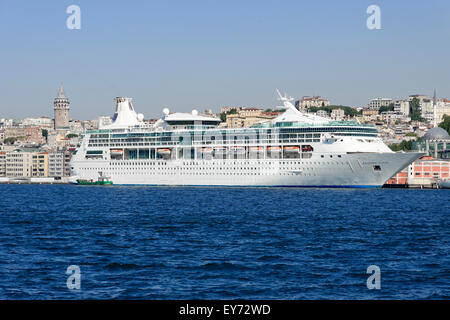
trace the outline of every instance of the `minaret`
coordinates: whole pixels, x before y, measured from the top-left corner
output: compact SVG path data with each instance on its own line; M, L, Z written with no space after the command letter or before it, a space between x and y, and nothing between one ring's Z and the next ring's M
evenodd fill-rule
M433 104L433 127L437 127L437 117L436 110L437 104L436 89L434 89Z
M57 97L54 100L54 118L55 130L58 129L68 129L69 127L69 113L70 103L66 96L64 90L62 82L61 85L59 89Z

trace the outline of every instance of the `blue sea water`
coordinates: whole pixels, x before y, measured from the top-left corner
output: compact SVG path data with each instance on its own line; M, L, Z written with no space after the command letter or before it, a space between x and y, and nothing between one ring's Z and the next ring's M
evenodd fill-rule
M449 190L252 188L112 187L60 185L0 185L0 299L317 299L450 299L450 223ZM368 290L366 268L375 264L381 268L381 290ZM68 290L66 269L71 265L79 265L81 272L81 290Z

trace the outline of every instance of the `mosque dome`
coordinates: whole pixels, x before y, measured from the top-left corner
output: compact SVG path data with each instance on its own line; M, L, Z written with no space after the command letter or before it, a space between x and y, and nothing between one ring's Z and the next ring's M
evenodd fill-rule
M435 127L430 129L425 133L424 138L424 140L450 140L450 137L447 131L439 127Z

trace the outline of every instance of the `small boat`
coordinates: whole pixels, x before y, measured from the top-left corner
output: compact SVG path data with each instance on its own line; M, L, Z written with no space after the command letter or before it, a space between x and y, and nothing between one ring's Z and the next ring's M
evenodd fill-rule
M225 147L215 147L214 150L214 154L217 155L222 155L227 153L227 148Z
M202 147L204 148L200 148L200 152L204 154L211 154L213 150L211 147Z
M113 182L109 180L102 180L104 181L99 180L95 181L91 179L90 180L78 179L77 182L78 185L113 185Z
M313 150L312 146L308 145L303 145L302 148L302 152L312 152Z
M157 153L161 155L170 155L171 153L171 149L165 148L159 148L161 149L157 149Z
M113 154L123 154L123 149L110 149L110 153Z
M278 152L278 153L282 151L282 148L279 146L268 146L267 148L268 152Z
M258 146L252 146L254 147L249 147L249 152L252 153L264 153L264 147Z
M446 180L444 180L440 182L439 186L441 187L439 188L446 189L450 189L450 179Z
M230 148L230 153L237 154L244 154L245 152L245 147L234 146Z
M298 146L285 146L284 149L285 152L288 153L299 153L300 151L300 147Z
M78 179L76 180L78 185L112 185L113 183L110 179L110 177L104 176L102 171L98 172L99 176L96 182L92 179L88 180L82 179Z

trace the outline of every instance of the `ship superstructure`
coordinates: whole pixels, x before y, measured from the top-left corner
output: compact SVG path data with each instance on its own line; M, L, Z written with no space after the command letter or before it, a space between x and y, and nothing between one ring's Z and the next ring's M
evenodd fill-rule
M292 99L278 94L286 111L274 119L256 124L247 128L219 128L220 119L199 114L194 110L190 113L172 113L166 108L161 119L152 124L145 123L143 114L136 114L130 98L116 98L116 111L111 124L94 131L87 131L72 158L71 166L73 179L96 180L101 172L109 177L116 184L215 186L288 186L311 187L380 187L391 177L422 155L422 153L394 153L379 139L376 127L349 121L333 121L329 119L300 112L291 103Z

